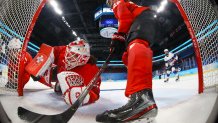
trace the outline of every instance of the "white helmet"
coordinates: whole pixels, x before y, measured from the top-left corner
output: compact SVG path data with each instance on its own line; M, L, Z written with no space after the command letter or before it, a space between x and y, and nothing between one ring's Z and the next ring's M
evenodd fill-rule
M164 49L164 52L169 52L169 50L168 49Z
M120 0L106 0L106 5L111 8L114 6L112 5L118 1Z
M20 40L16 38L13 38L13 39L9 41L8 46L9 49L20 49L22 44Z
M77 40L72 42L68 44L66 48L65 57L64 62L65 60L65 66L67 70L69 70L77 66L79 66L83 65L87 63L90 57L90 47L88 43L82 39L81 40Z

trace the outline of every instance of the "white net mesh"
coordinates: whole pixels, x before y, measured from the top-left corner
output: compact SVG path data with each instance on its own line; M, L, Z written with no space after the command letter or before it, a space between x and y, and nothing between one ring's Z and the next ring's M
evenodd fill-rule
M210 87L218 84L218 30L218 26L217 13L215 13L214 9L210 1L208 0L181 0L179 1L183 8L191 24L196 36L198 40L201 55L203 67L203 74L204 88Z
M40 0L1 0L0 3L0 32L1 36L0 43L0 94L5 93L16 94L18 86L18 75L21 52L21 48L14 50L10 50L8 46L9 41L14 37L15 37L21 40L23 46L23 41L28 28L37 9L42 1Z

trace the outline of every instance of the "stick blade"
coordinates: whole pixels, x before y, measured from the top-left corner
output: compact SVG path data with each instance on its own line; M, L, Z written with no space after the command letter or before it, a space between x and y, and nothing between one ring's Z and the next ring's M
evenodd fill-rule
M26 109L22 107L18 107L18 116L23 120L28 121L26 122L37 123L67 123L66 119L62 117L64 116L60 115L45 115L36 113Z
M23 120L30 122L34 121L37 117L41 117L44 115L36 113L35 113L28 110L22 107L18 107L18 111L17 109L18 113L18 116Z

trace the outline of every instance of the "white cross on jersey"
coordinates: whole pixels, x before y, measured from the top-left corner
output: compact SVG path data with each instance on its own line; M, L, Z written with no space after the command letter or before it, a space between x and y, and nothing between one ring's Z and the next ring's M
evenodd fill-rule
M37 61L35 62L39 63L43 61L44 60L42 55L38 57L37 56Z

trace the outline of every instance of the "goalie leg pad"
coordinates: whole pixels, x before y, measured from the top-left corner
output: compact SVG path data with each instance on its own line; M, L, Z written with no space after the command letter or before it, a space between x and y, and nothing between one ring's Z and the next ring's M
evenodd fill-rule
M66 103L69 105L73 105L74 103L78 98L81 94L85 88L85 86L73 86L68 89L67 90L64 94L64 98ZM82 104L83 105L87 104L89 101L90 97L89 93L85 98Z
M45 73L45 72L51 65L54 61L54 55L53 51L54 51L53 47L50 46L45 44L42 44L39 51L32 61L26 66L25 70L32 75L36 77L41 76Z

